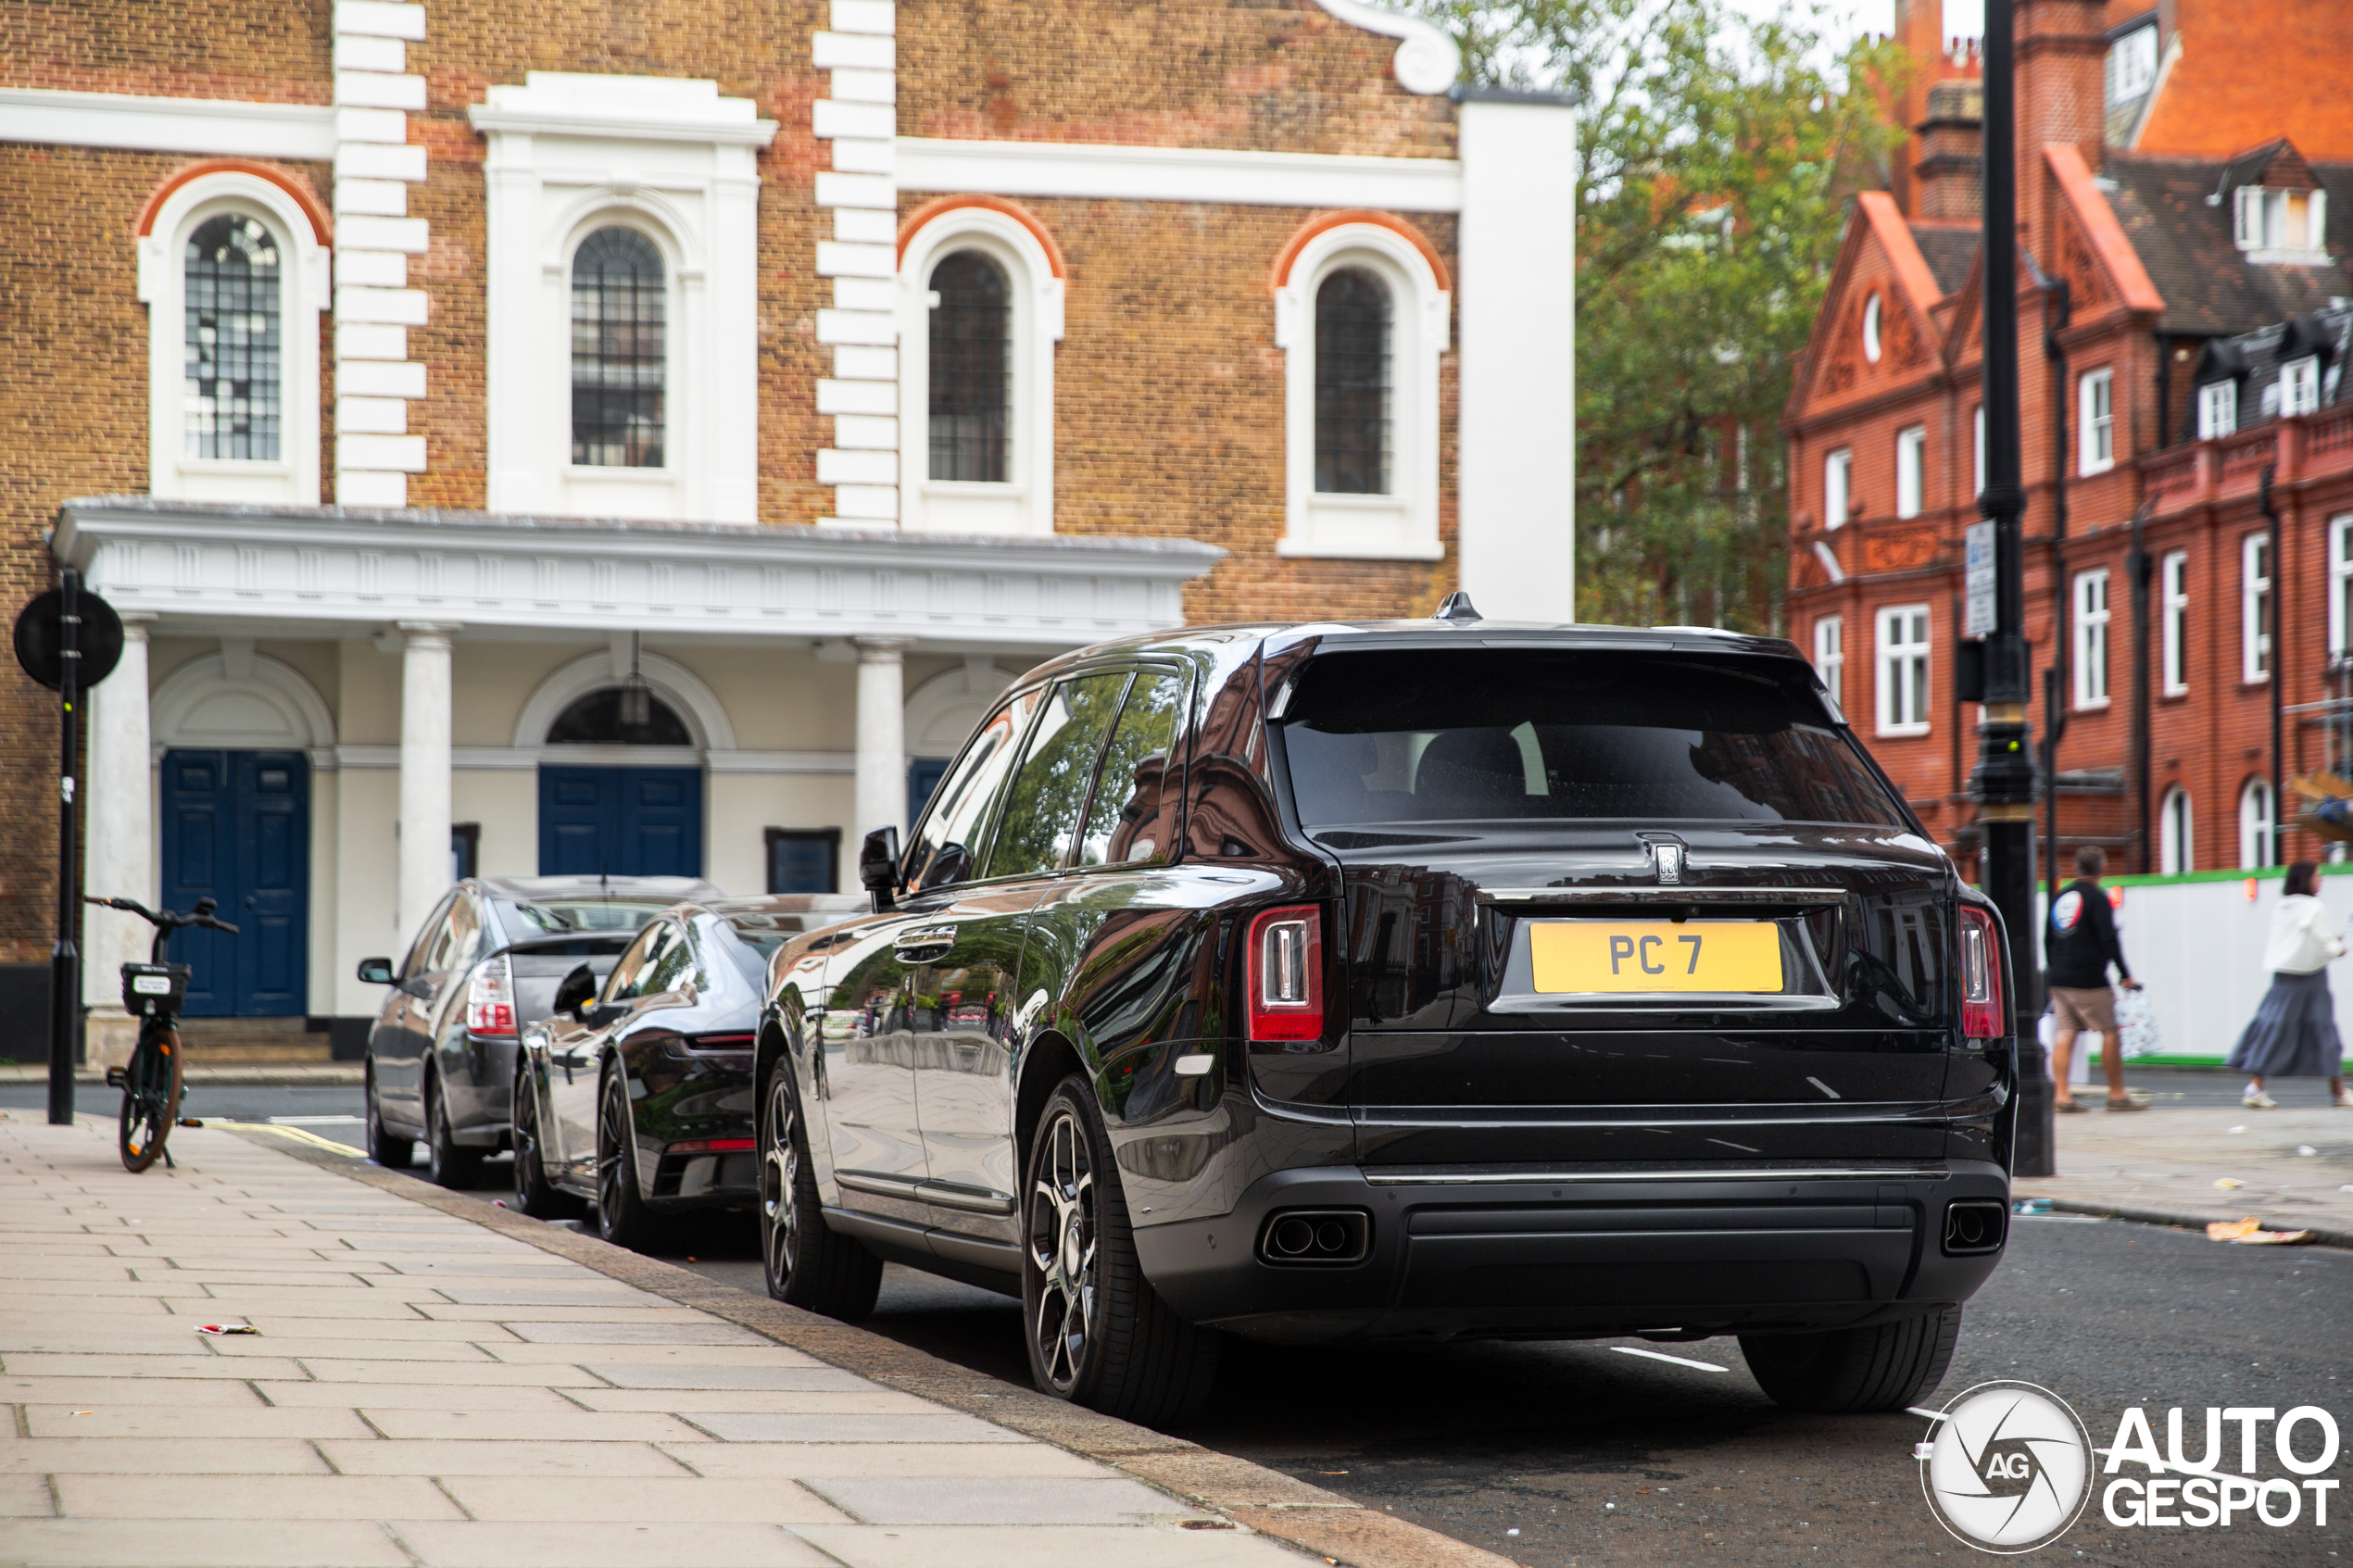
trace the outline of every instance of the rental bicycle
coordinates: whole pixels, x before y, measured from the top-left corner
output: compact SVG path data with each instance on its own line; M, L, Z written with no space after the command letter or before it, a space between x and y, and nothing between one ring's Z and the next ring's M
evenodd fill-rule
M126 1010L140 1020L138 1040L129 1064L107 1071L107 1085L122 1089L118 1145L127 1171L144 1172L159 1158L171 1164L166 1144L178 1117L183 1088L182 1042L176 1026L194 966L167 962L167 947L173 931L193 926L235 935L239 927L212 917L218 900L201 897L191 911L151 910L133 900L85 896L84 902L136 914L156 926L149 962L121 965L122 997Z

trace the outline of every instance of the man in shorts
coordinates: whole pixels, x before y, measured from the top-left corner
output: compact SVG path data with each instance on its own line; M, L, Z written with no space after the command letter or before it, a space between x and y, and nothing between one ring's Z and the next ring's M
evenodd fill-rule
M2046 931L2047 988L2055 1025L2053 1060L2055 1110L2077 1114L2088 1109L2074 1099L2069 1076L2072 1051L2079 1032L2095 1032L2101 1036L2103 1063L2108 1086L2108 1108L2112 1111L2140 1110L2150 1103L2150 1096L2125 1087L2122 1054L2108 969L2112 964L2124 987L2139 990L2122 954L2108 900L2097 879L2105 869L2105 852L2096 846L2082 846L2075 854L2077 878L2052 900Z

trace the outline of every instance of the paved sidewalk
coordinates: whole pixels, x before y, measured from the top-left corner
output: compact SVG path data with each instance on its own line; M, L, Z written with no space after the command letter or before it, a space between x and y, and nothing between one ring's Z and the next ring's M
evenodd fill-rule
M1319 1560L1079 1454L828 1364L764 1335L388 1189L407 1180L353 1166L352 1175L214 1128L174 1133L178 1170L124 1173L107 1124L51 1128L22 1113L0 1114L0 1564L498 1566L693 1565L1011 1568L1053 1560L1122 1568L1281 1568ZM214 1338L197 1324L248 1321L258 1336Z
M2196 1224L2257 1215L2275 1229L2310 1228L2330 1244L2353 1247L2353 1109L2316 1108L2264 1111L2233 1107L2160 1109L2114 1116L2103 1110L2057 1118L2058 1174L2048 1178L2018 1178L2012 1185L2018 1198L2047 1197L2059 1208L2164 1223ZM2218 1187L2224 1179L2241 1185Z

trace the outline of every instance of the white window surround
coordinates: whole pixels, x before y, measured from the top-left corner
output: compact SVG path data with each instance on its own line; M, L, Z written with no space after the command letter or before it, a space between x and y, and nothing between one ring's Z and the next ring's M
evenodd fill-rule
M2189 606L2187 587L2188 554L2184 551L2173 551L2162 558L2159 575L2162 623L2162 694L2169 697L2185 696L2189 689L2186 668L2186 645Z
M1824 467L1823 527L1835 531L1848 521L1851 504L1852 450L1845 447L1827 454Z
M720 98L715 82L532 71L523 86L493 86L470 118L486 136L488 504L493 511L751 524L758 521L758 154L777 131L748 99ZM571 259L594 230L616 223L640 230L661 250L670 286L663 468L634 470L571 464Z
M2196 869L2193 803L2186 789L2177 786L2166 792L2160 810L2160 874L2171 875L2185 874Z
M2243 185L2234 194L2234 242L2252 264L2330 266L2333 258L2326 247L2327 194L2324 188L2299 191Z
M1437 560L1444 554L1439 536L1439 387L1441 358L1448 345L1453 297L1418 245L1396 229L1374 222L1340 222L1315 234L1298 249L1275 295L1275 342L1286 356L1286 532L1277 549L1284 557ZM1315 299L1324 279L1344 267L1362 267L1381 278L1390 290L1390 492L1386 495L1332 495L1315 491Z
M2079 572L2074 579L2073 674L2074 706L2077 710L2095 710L2110 707L2108 674L2108 636L2111 615L2109 597L2110 573L2106 570Z
M148 307L150 493L161 498L315 506L320 498L320 406L319 314L328 307L331 252L320 240L312 217L286 188L254 172L226 169L195 176L171 192L158 207L137 245L138 297ZM184 257L189 236L205 220L229 212L248 215L262 220L280 245L280 458L273 460L189 458L186 454L182 417L185 395Z
M953 206L937 213L907 238L900 257L896 300L900 350L899 410L896 433L874 432L877 473L868 483L891 483L893 465L900 489L902 528L969 533L1049 534L1054 531L1054 351L1064 332L1064 284L1045 245L1022 219L991 206ZM984 254L1005 271L1012 308L1009 328L1011 400L1005 482L933 481L929 476L929 348L931 273L940 260L965 249ZM853 414L837 410L836 446L847 449L861 437ZM839 471L820 474L820 483L855 483L862 475ZM855 459L869 454L843 450L836 460Z
M2104 368L2084 372L2079 379L2077 439L2080 474L2088 476L2108 471L2116 465L2113 370Z
M1881 608L1877 615L1877 734L1886 737L1926 735L1931 730L1929 717L1931 644L1929 608L1924 603Z
M2257 869L2273 865L2276 848L2270 783L2259 777L2248 780L2241 788L2239 805L2239 868Z
M2320 406L2320 376L2318 357L2308 356L2282 364L2279 378L2279 412L2281 417L2287 418L2314 413Z
M1814 626L1814 664L1834 705L1843 707L1843 616L1828 615L1817 618Z
M2237 427L2237 383L2235 380L2225 380L2200 385L2197 395L2197 437L2202 440L2219 438L2233 433Z
M2267 681L2272 644L2269 624L2271 589L2268 532L2247 534L2242 544L2242 681L2250 684Z
M1896 439L1896 515L1900 520L1917 517L1923 508L1926 432L1924 426L1914 426L1900 432Z
M2333 657L2343 659L2353 643L2353 513L2343 513L2329 520L2329 651Z

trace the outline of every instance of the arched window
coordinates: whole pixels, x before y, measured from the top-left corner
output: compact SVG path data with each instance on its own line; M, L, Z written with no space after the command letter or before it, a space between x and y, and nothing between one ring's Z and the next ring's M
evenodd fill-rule
M1390 490L1391 297L1384 282L1365 267L1344 267L1325 277L1317 291L1315 311L1315 489L1319 494L1387 495Z
M665 467L666 282L661 257L650 239L631 228L607 227L590 233L574 253L572 287L572 462L580 466L646 468Z
M2192 804L2188 791L2176 787L2166 794L2160 814L2160 872L2169 875L2185 874L2195 869Z
M1008 475L1012 393L1012 298L1005 271L989 257L970 249L952 252L932 270L930 288L937 302L931 307L928 337L929 478L940 481L1004 483Z
M281 451L282 326L280 247L275 236L256 216L231 212L205 220L188 238L184 259L183 305L186 376L182 433L187 458L277 460Z
M610 686L589 692L571 702L550 726L546 738L548 745L567 744L692 746L695 742L686 723L667 703L644 687Z
M2267 780L2250 779L2242 789L2239 806L2240 868L2246 869L2263 868L2276 863L2271 792Z

